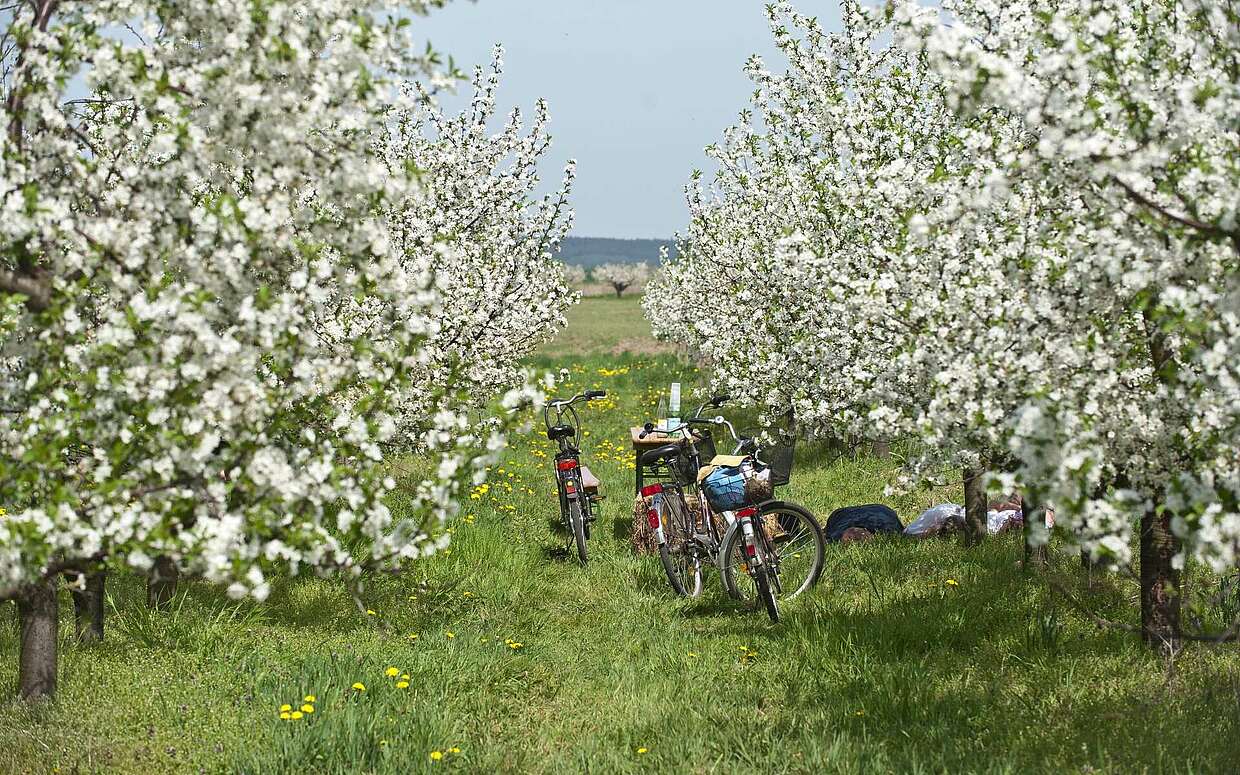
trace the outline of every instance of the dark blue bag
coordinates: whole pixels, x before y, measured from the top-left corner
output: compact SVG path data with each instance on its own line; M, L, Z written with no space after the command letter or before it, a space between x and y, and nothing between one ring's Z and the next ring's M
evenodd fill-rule
M839 542L845 531L854 527L862 528L876 535L887 533L902 533L903 526L895 512L890 508L880 503L839 508L831 513L824 528L825 537L828 542Z

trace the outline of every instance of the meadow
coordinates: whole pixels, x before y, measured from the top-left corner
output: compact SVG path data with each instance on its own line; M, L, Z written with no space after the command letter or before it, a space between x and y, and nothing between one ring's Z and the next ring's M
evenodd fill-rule
M782 624L726 599L713 575L701 600L672 598L657 559L632 557L627 540L634 482L628 427L653 417L658 397L671 380L692 384L700 378L689 363L651 340L636 300L599 297L572 309L569 329L531 361L539 370L570 372L563 392L602 387L610 396L583 413L585 457L607 494L584 569L564 556L546 440L538 422L518 436L452 526L453 545L406 575L369 578L360 608L338 581L283 580L265 604L231 602L213 586L187 582L169 612L150 613L138 578L111 578L107 640L89 648L72 643L71 606L63 595L61 687L56 702L31 706L7 699L0 703L0 773L773 772L1115 772L1229 773L1240 760L1240 657L1235 646L1190 645L1174 664L1155 657L1129 632L1099 628L1078 603L1110 621L1137 621L1136 583L1121 574L1086 573L1074 553L1056 552L1044 577L1021 569L1019 536L1003 536L970 550L951 540L884 540L830 549L822 582L816 591L786 605ZM892 504L906 523L930 504L960 497L954 488L886 496L898 462L825 446L805 446L784 497L806 504L823 519L838 506L880 501ZM12 605L0 613L0 690L12 698L19 635ZM1206 601L1219 580L1196 574L1189 589ZM1200 618L1223 615L1203 603Z

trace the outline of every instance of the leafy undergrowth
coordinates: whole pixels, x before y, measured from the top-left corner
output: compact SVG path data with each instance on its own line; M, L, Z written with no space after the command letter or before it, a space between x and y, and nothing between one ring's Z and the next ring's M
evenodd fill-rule
M684 602L671 597L657 560L632 557L626 545L633 477L627 427L652 415L659 391L670 380L694 381L692 369L668 356L546 355L540 366L571 369L569 391L602 386L611 395L584 412L588 461L609 494L591 541L592 562L584 570L565 558L550 474L550 447L533 426L465 505L451 548L407 576L371 578L360 609L340 584L317 580L282 581L266 604L234 603L209 586L190 583L168 613L147 613L137 579L110 579L113 602L106 643L88 649L71 644L67 594L60 698L32 709L11 701L0 705L0 772L183 772L328 773L643 771L710 772L1227 772L1240 760L1240 658L1235 647L1192 646L1171 667L1150 655L1131 634L1104 629L1019 568L1017 537L1002 537L975 551L948 541L887 540L830 549L822 584L813 594L788 604L781 625L725 599L714 576L703 598ZM908 521L929 503L958 493L922 491L894 499L883 497L895 464L806 447L785 496L803 502L823 516L840 505L886 500ZM1090 587L1075 557L1057 554L1049 577L1109 620L1136 621L1135 585L1119 575L1095 576ZM10 696L15 682L17 631L11 607L0 618L0 684ZM1217 582L1196 574L1199 588Z

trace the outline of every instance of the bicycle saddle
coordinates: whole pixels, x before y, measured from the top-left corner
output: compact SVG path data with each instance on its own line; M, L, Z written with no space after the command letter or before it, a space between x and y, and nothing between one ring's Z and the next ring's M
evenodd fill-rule
M640 458L641 465L653 465L666 460L671 460L677 457L681 451L681 447L676 444L669 444L644 452Z

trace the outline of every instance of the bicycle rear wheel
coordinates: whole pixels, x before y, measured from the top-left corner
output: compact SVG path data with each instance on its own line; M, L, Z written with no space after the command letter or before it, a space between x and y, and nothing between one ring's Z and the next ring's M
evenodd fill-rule
M569 506L570 527L579 561L582 565L586 565L588 561L587 546L587 539L585 534L586 526L580 502L576 499L570 499Z
M817 584L825 561L825 540L822 529L812 512L797 504L783 501L768 501L760 506L757 522L763 533L761 544L767 551L762 572L770 571L779 574L773 583L767 578L767 585L773 595L786 600L794 598ZM724 585L731 597L759 602L759 594L745 555L743 536L738 524L733 524L725 537L721 554L721 567Z
M671 587L679 596L698 597L703 589L701 561L694 549L692 538L693 532L690 512L680 491L667 490L664 495L660 515L665 541L659 548L661 561Z

